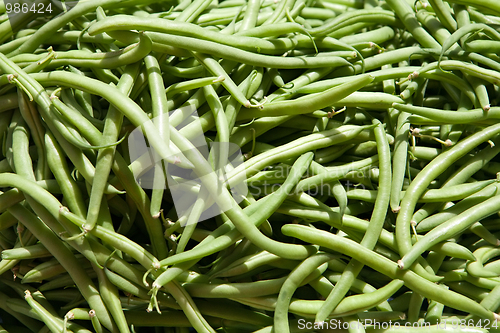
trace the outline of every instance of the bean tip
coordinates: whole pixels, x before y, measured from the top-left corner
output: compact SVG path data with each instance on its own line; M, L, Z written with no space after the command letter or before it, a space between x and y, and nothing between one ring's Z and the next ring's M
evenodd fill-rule
M225 77L221 75L221 77L220 75L217 79L213 80L213 83L223 82L225 79Z
M408 80L413 80L419 77L419 72L415 71L414 72L408 75Z
M392 210L393 213L398 213L400 211L401 207L402 206L397 206L396 208L395 206Z
M500 321L500 314L494 313L493 314L495 321Z
M402 260L400 260L402 259L398 260L397 264L400 269L404 269L404 264Z
M30 291L29 290L25 290L25 300L27 298L31 298L32 296Z
M491 104L488 104L484 106L483 109L486 113L487 112L491 109Z

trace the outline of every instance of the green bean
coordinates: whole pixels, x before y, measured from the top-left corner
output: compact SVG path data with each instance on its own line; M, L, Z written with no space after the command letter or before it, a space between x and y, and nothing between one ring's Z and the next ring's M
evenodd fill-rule
M341 225L340 221L338 209L317 207L313 208L301 207L296 204L292 205L284 203L278 210L278 212L285 214L307 219L313 221L323 221L336 228L348 230L355 230L364 233L368 226L368 222L350 215L347 208L347 210ZM397 247L393 236L386 232L382 231L380 238L380 243L396 251Z
M399 252L403 256L408 252L411 246L409 239L411 215L418 199L422 194L432 179L440 174L455 161L464 155L470 150L482 142L488 140L498 133L500 127L493 125L476 134L464 139L447 151L441 154L429 163L416 177L407 189L407 193L411 193L411 195L405 195L402 200L401 205L401 209L398 214L396 222L396 237L398 241Z
M418 20L430 33L435 39L437 41L441 44L445 43L448 39L451 34L449 30L436 18L436 16L426 11L420 11L416 12L416 16Z
M43 146L43 135L44 131L43 126L36 110L32 104L26 100L27 96L19 90L18 94L19 102L19 109L30 130L33 140L37 149L39 160L34 170L35 174L35 179L40 180L44 178L48 178L48 169L47 162L45 158L45 150Z
M243 105L247 107L251 107L252 105L239 89L231 78L226 72L219 62L212 58L206 55L199 52L195 52L191 51L191 52L200 63L210 72L214 75L225 79L221 81L223 86L228 90L235 99Z
M401 103L398 101L402 101L401 97L390 95L385 93L377 92L366 92L356 91L350 95L336 102L332 103L332 106L336 108L349 107L361 107L378 109L380 110L389 108L394 103Z
M284 260L278 256L273 254L266 251L263 251L256 254L247 256L239 259L223 269L219 271L215 271L211 276L212 278L219 277L227 277L240 275L259 267L259 266L272 264L275 262L281 262ZM286 260L293 264L297 263L294 261Z
M220 248L224 248L228 246L239 238L240 234L230 222L224 224L203 241L199 243L197 247L187 252L177 254L161 261L161 265L173 264L185 261L186 262L168 269L157 278L156 283L160 285L169 281L179 274L185 269L190 267L194 264L193 259L200 258ZM277 208L284 200L305 170L303 163L296 163L292 169L287 180L279 190L265 200L245 208L250 212L254 212L255 218L254 222L257 226L270 216L271 212Z
M146 250L136 243L121 234L116 233L97 225L90 233L94 235L110 245L123 252L130 254L135 259L144 267L148 269L152 267L159 267L157 259ZM78 226L83 225L83 220L66 209L59 209L59 213L66 219Z
M225 284L221 283L204 284L200 283L188 283L182 285L190 295L194 297L213 298L228 298L251 297L270 295L278 293L285 279L286 278L276 278L278 279L255 281L256 282L240 283L229 283Z
M111 329L115 326L111 321L108 313L98 293L90 279L86 274L83 269L76 261L74 256L53 233L48 227L43 224L38 223L36 217L23 207L19 205L15 205L8 210L25 225L29 228L38 239L42 239L44 244L47 248L65 268L71 276L91 306L98 309L98 315L106 326Z
M161 140L156 140L150 135L155 135L160 138L158 130L144 113L138 108L137 104L133 103L125 94L121 93L118 89L110 87L104 84L99 86L99 82L91 79L83 80L88 78L80 78L79 82L73 82L76 88L81 88L86 91L97 92L95 93L105 94L111 101L115 100L114 105L130 119L136 119L138 127L139 126L143 125L147 133L149 133L150 141L155 148L159 148L158 152L160 155L169 156L168 149L161 145ZM151 228L151 237L156 245L154 247L162 254L161 248L163 247L164 241L160 239L161 234L152 231L158 228L157 221L145 217L148 228ZM60 80L64 82L72 77L70 73L57 73L61 75L55 75L55 72L51 72L49 76L45 77L47 81L44 83L55 82L52 80L58 81ZM191 164L185 160L182 163L182 158L180 162L176 164L180 166L184 165L189 167ZM167 159L173 162L173 158L171 154ZM131 186L136 186L134 181ZM143 216L147 213L144 209ZM42 78L38 78L39 82Z
M70 274L63 274L41 285L38 289L39 290L43 292L56 289L65 288L73 283L74 283ZM93 279L97 278L97 276L93 269L89 268L90 269L85 270L85 274L90 278Z
M373 211L370 223L363 238L359 244L373 250L377 242L380 234L383 228L383 224L389 203L389 197L391 185L391 179L390 154L389 145L381 124L378 120L372 120L375 126L374 130L377 141L377 147L379 159L379 169L381 169L381 174L379 180L379 190ZM323 305L316 315L316 321L322 322L327 318L329 313L334 310L351 286L353 281L362 269L363 264L352 259L347 268L342 275L341 279L325 301Z
M25 298L30 306L35 312L40 319L49 327L51 331L63 331L63 320L54 316L50 313L37 302L33 298L30 291L26 290ZM67 332L72 332L71 330Z
M400 208L401 192L405 176L407 155L408 151L408 137L410 124L405 121L411 115L406 112L400 112L398 118L395 137L393 165L393 175L390 201L390 205L393 212L399 212Z
M324 36L329 34L335 29L339 29L346 26L360 22L383 22L387 24L395 23L395 16L393 12L382 10L359 10L357 11L347 12L342 14L336 17L332 20L326 24L322 25L321 27L310 29L309 32L312 36Z
M450 8L448 8L446 4L439 0L432 0L428 3L430 3L436 14L439 20L446 28L452 32L456 30L457 28L457 23L453 17L450 12Z
M32 165L33 164L31 158L29 154L29 135L27 127L25 122L20 113L16 113L13 118L13 120L16 124L13 130L12 136L13 144L12 142L13 161L13 165L16 173L27 179L31 181L35 181L35 177Z
M282 87L269 95L268 98L269 102L282 99L288 96L292 96L298 89L299 91L301 87L306 87L314 84L312 83L329 74L334 69L329 67L327 68L309 69L304 73L288 83L292 88ZM312 92L320 92L316 90ZM323 81L319 81L318 84L321 82Z
M354 137L360 133L362 129L373 127L370 126L354 128L341 126L343 127L336 128L322 132L311 134L305 137L301 138L279 147L267 151L251 158L228 174L228 181L232 181L241 180L243 168L246 169L246 173L249 177L266 166L270 165L279 161L285 160L293 155L295 156L311 149L317 149L328 145L328 143L339 143L344 142L352 137Z
M418 293L414 292L412 292L412 293L408 310L408 314L407 321L410 322L416 322L418 319L420 315L420 310L424 299L423 296Z
M494 257L499 254L496 248L490 246L486 246L478 249L474 251L474 255L476 259L475 261L471 261L467 263L466 269L469 274L475 277L487 277L485 278L493 277L497 277L497 273L487 270L489 269L484 268L483 263Z
M456 282L449 282L448 284L450 288L460 292L463 294L476 300L479 302L483 300L487 294L488 294L489 290L483 288L477 287L465 281L458 281Z
M71 89L62 89L60 93L62 103L58 100L58 96L56 94L52 94L51 98L54 105L64 118L81 131L85 137L90 124L97 127L101 132L104 126L104 122L97 119L89 115L88 111L84 110L77 101ZM81 119L81 122L77 121Z
M443 314L444 306L443 304L434 301L430 301L428 307L428 309L425 316L425 320L430 323L432 324L436 324L441 323L441 319ZM448 287L444 285L440 285L443 289L448 289Z
M107 53L93 53L86 51L74 50L62 52L58 51L55 52L55 58L47 66L48 69L69 65L85 67L108 68L115 68L136 62L141 59L150 52L152 43L151 39L146 34L139 34L139 42L129 46L121 50ZM38 55L21 54L10 58L21 67L24 67L28 64L42 60L48 56L44 54Z
M50 219L57 218L58 215L54 215L55 211L55 203L57 200L49 194L48 197L47 192L41 191L38 192L38 196L39 195L45 196L50 198L49 200L55 199L52 209L52 217L50 214L45 208L41 206L35 201L30 196L26 195L26 199L27 201L37 213L40 216L45 216L46 219ZM29 159L29 157L23 155L23 149L16 149L15 156L18 161L17 165L18 164L19 173L27 175L25 181L23 181L21 187L25 187L30 182L28 179L34 180L34 175L32 170L26 170L25 163L19 162L23 160ZM78 229L73 226L69 225L65 225L66 231L72 234L78 233ZM89 246L85 241L80 244L82 250L89 250ZM93 254L89 257L93 258ZM69 197L68 200L72 200ZM21 141L23 139L20 137Z
M337 308L331 314L331 316L336 317L344 316L355 313L361 310L370 308L378 304L401 288L404 282L396 279L374 292L367 294L356 295L347 297L343 299ZM311 301L292 299L292 300L289 306L289 311L297 314L303 317L310 317L315 314L323 302L324 301ZM266 310L273 310L277 304L277 299L274 297L261 297L257 298L245 298L235 299L236 301L259 308Z
M51 253L43 245L39 243L34 245L21 247L10 249L4 249L1 254L2 259L11 260L18 259L16 260L28 259L41 258L51 256Z
M57 132L53 132L52 134L56 140L51 140L55 143L56 142L59 144L66 155L71 161L80 174L92 185L95 175L95 169L92 163L88 158L82 151L77 148L73 146L67 141ZM106 185L106 194L118 194L123 192L119 190L108 182ZM60 151L57 156L62 157ZM55 151L50 152L55 154ZM54 158L56 157L54 154Z
M98 217L108 176L113 163L114 147L102 148L98 153L96 163L95 175L93 185L90 193L89 206L86 216L86 221L83 227L84 231L88 232L93 229L98 220ZM106 144L114 142L118 139L119 132L121 128L121 124L124 116L112 105L107 113L102 138L102 144ZM139 65L132 65L127 67L118 84L117 89L124 94L130 93L135 78L139 70ZM158 257L166 255L166 251L162 252L160 247L156 248Z
M496 315L491 313L475 302L463 295L452 292L447 292L433 283L408 270L400 270L395 262L383 257L368 250L355 242L323 231L315 230L304 226L287 224L282 227L282 232L286 235L291 236L318 244L354 257L358 260L393 279L402 279L407 287L421 294L425 297L435 300L439 302L467 312L473 313L484 318L492 318Z
M487 0L472 3L418 2L335 0L312 3L305 0L224 1L182 0L175 4L109 0L99 3L90 0L50 20L21 21L22 31L13 33L6 8L0 8L0 36L11 41L0 47L0 95L8 96L0 110L0 188L0 245L6 257L0 262L0 272L20 279L0 285L6 327L22 331L23 313L42 321L25 301L11 297L26 287L40 305L57 318L56 324L74 332L81 330L75 319L99 332L136 330L146 327L165 325L164 332L187 332L190 326L204 332L298 331L298 323L336 318L352 324L358 319L404 322L407 309L410 323L432 321L431 330L438 330L437 321L497 319L494 296L499 281L496 258L500 232L493 214L497 205L496 162L500 128L496 121L500 58L493 52L497 46L495 7ZM132 141L119 141L141 125L138 138L153 148L162 165L169 162L202 180L202 184L180 185L198 198L183 212L177 211L164 190L164 171L151 165L151 151L133 157ZM65 251L54 259L76 257L70 274L53 264L48 232ZM320 265L300 283L294 278L307 273L301 269L324 250L343 256ZM229 154L225 143L237 144L243 152L244 163L221 169ZM210 146L208 158L192 142L201 128ZM99 280L103 294L81 293L83 280ZM149 172L161 188L143 189L136 178ZM221 208L221 215L200 222L201 212L215 204ZM246 181L250 192L234 196L234 184ZM38 289L50 291L45 301L30 285L44 278ZM45 333L51 329L26 322L26 327ZM160 125L155 120L170 110L168 124ZM21 209L28 228L11 213ZM200 115L194 122L187 121L193 109ZM382 331L375 325L369 325L360 331ZM110 152L111 159L103 163L102 152ZM155 308L164 314L139 313ZM273 329L273 317L262 311L273 311L277 319ZM53 312L52 305L62 306L61 314ZM101 318L99 306L109 312ZM386 300L403 294L395 303ZM388 146L396 144L392 158ZM30 233L33 226L43 237ZM77 271L86 277L73 279Z
M240 307L236 302L219 300L219 302L215 303L208 301L200 301L198 303L199 310L206 315L220 318L226 320L240 323L244 325L250 326L258 327L266 326L272 323L272 319L273 318L254 310L248 310Z
M413 106L411 112L430 119L434 122L441 121L450 124L464 124L478 121L491 119L495 119L499 116L496 107L492 107L486 114L483 109L476 109L465 112L466 111L447 111L435 109L421 107L417 107ZM411 109L399 104L395 104L394 107L400 109L406 109L410 110ZM412 117L408 120L412 121ZM432 110L432 113L429 112Z
M495 196L468 209L462 213L442 224L441 224L430 231L406 252L399 263L402 268L409 264L428 247L428 245L453 237L475 222L494 213L494 209L492 206L496 205L499 198Z
M481 79L477 78L468 74L464 74L465 77L469 82L474 90L476 94L477 98L479 104L483 110L488 111L491 107L485 83L486 82Z
M182 12L179 16L175 18L175 21L186 22L191 22L197 19L200 14L211 4L211 2L206 0L197 0L192 3L185 9Z
M440 44L420 25L413 11L413 10L407 2L401 2L390 0L387 4L393 9L396 14L401 20L407 29L418 42L422 45L427 48L440 48Z
M165 285L168 292L175 298L177 302L183 310L186 315L195 329L199 332L215 332L212 328L199 312L191 298L187 293L182 286L175 281L172 281ZM153 283L153 289L157 289L160 288Z
M118 290L109 280L102 269L94 265L94 270L96 271L99 283L99 290L105 304L109 310L118 328L119 332L130 332L129 328L126 321L120 301L118 297Z
M486 163L492 159L497 154L497 150L500 147L487 147L477 154L475 157L468 160L467 163L460 167L442 186L449 186L454 184L458 184L466 181ZM422 218L417 219L417 213L413 215L412 221L419 222ZM422 209L432 210L437 207L431 206L424 206ZM497 142L497 138L492 141ZM459 209L459 205L456 209ZM495 194L493 192L491 195Z
M111 87L96 80L84 77L74 77L74 74L70 73L53 71L50 76L43 73L36 74L32 74L32 77L43 84L64 84L73 88L98 94L102 94L132 121L138 126L143 126L150 136L150 140L153 145L162 156L168 156L170 153L166 151L165 147L160 148L160 136L157 129L153 125L143 111L138 108L137 104L116 88ZM176 165L190 167L190 164L185 165L182 159ZM173 157L169 156L166 160L173 163Z
M292 57L281 57L268 55L258 54L236 48L231 46L218 44L214 42L201 40L196 38L156 33L146 33L155 41L159 43L171 45L181 48L188 48L193 51L209 54L220 58L234 61L250 65L264 67L289 69L304 68L337 67L350 64L345 59L338 57L310 57L306 56Z
M184 251L188 241L192 238L197 223L204 209L208 206L207 202L208 197L207 192L203 187L199 193L196 200L191 209L185 226L180 239L176 248L176 253L180 253Z
M268 25L259 25L253 28L245 30L241 30L236 33L236 35L256 37L275 37L288 34L295 33L305 33L306 31L303 26L297 23L291 22L275 22L272 26Z
M52 34L56 32L60 28L64 26L68 23L82 15L95 10L99 6L106 8L111 7L120 2L116 0L106 0L105 2L99 1L89 1L84 4L80 4L63 15L51 20L31 35L31 37L17 49L9 54L9 56L25 53L31 53L41 44L51 38ZM134 4L132 0L129 4Z
M222 80L220 77L211 76L213 77L206 77L175 83L169 86L165 91L168 98L172 97L179 93L183 91L189 90L193 90L208 85L219 82Z
M29 231L26 231L23 235L19 235L19 237L17 241L13 244L13 248L14 250L24 245L27 246L33 245L36 241L34 237L33 237L31 233L28 234L32 236L30 236L27 240L25 234ZM17 259L2 259L0 262L0 272L4 273L9 270L13 269L19 262L19 260ZM21 242L23 236L24 235L25 236L24 241L25 242ZM6 246L6 248L11 248L11 246Z
M370 293L376 291L376 288L369 284L363 281L358 279L354 279L350 290L360 293ZM342 274L334 273L330 271L326 271L321 279L321 280L325 279L333 283L337 283L340 281ZM392 311L391 307L387 301L381 303L376 307L381 311ZM330 293L334 286L331 284L327 284L329 285L325 285L324 296L326 297ZM317 281L321 281L317 279L315 282L311 282L310 285L316 288L314 285ZM318 286L318 284L315 285Z
M332 88L322 93L301 98L291 101L280 101L263 105L261 110L247 110L244 112L244 119L250 119L255 117L268 116L282 116L286 108L289 115L292 109L295 114L308 113L312 111L320 109L333 104L335 102L341 100L355 91L373 81L373 77L369 75L363 75L351 82L346 83L338 87ZM243 115L241 111L239 115Z
M249 1L249 2L242 21L238 31L243 31L254 28L256 25L259 12L261 5L261 1L259 0L252 0L254 1Z
M460 258L468 260L475 260L475 258L471 251L466 247L454 242L450 241L446 241L438 244L431 247L431 250L436 252L440 254L447 255L451 257Z
M483 239L484 240L493 245L500 245L500 240L493 234L482 224L480 222L476 222L468 229L472 232Z
M496 310L500 305L498 300L498 296L500 288L498 284L491 290L491 292L479 303L483 306L488 309L494 309Z
M228 35L210 31L194 24L150 18L143 18L126 15L115 15L93 24L89 29L90 36L106 32L118 30L127 30L136 29L155 32L185 36L215 42L253 52L271 54L281 54L294 47L296 43L292 38L272 40L265 40L252 37Z
M288 276L281 287L275 307L274 322L274 329L281 332L290 332L288 321L288 307L294 293L304 279L320 265L334 258L331 254L321 253L317 253L306 259L293 270Z
M0 295L5 302L0 303L0 308L8 314L15 318L21 322L33 332L37 332L41 329L43 325L37 320L32 319L29 315L31 315L25 311L20 312L16 311L9 306L9 301L14 300L14 298L12 298L5 294L0 291ZM26 310L31 309L25 301L19 300L22 304L27 306L28 309L23 309Z
M295 163L295 168L292 168L289 178L275 194L267 198L267 200L262 201L258 204L249 206L247 209L255 212L254 215L259 212L258 216L255 220L256 225L258 225L264 221L276 207L280 205L293 188L294 184L297 182L299 177L305 172L308 163L310 163L311 154L307 154ZM199 244L205 254L209 247L202 242ZM169 264L172 262L173 257L161 261L162 265ZM182 255L178 253L177 257L182 257ZM269 252L276 254L274 250ZM290 257L290 253L284 257ZM192 254L186 254L188 257ZM215 241L212 245L216 245ZM221 232L224 229L220 228ZM265 202L268 206L264 205ZM232 235L231 238L236 236ZM230 228L234 230L234 227ZM222 244L217 245L221 246ZM294 257L290 259L294 259Z
M23 283L31 283L36 281L49 280L54 277L58 275L66 272L63 266L56 261L58 260L48 260L38 265L29 271L25 274L22 280ZM84 261L81 256L74 256L79 259L77 260L83 268L89 268L88 262Z
M55 177L62 186L63 195L66 200L68 207L76 214L82 217L86 215L84 202L82 194L75 181L69 176L70 174L68 166L66 162L65 157L61 150L61 148L56 141L54 137L50 132L45 132L45 148L47 155L47 160L50 168Z
M425 191L417 201L418 202L442 202L446 200L453 201L459 200L472 195L494 182L494 179L489 181L484 181L457 185L441 188L443 189L433 189ZM368 201L370 202L374 202L379 192L375 190L365 190L355 189L347 192L348 198ZM406 193L406 191L402 191L401 194L403 197Z
M191 323L181 311L165 311L160 314L152 312L153 313L146 313L143 311L127 311L125 314L128 323L135 326L141 326L152 327L156 326L169 327L192 327ZM220 320L212 320L208 319L215 324L220 322Z
M252 71L247 78L240 83L238 87L247 98L250 98L255 92L258 86L254 88L255 84L260 84L263 80L263 69L260 70ZM237 115L241 109L241 104L233 97L231 97L225 106L225 112L228 123L228 129L231 134L234 128ZM232 134L230 138L231 141Z
M102 326L97 316L96 315L95 310L91 309L89 312L89 317L91 322L94 329L97 333L104 333Z

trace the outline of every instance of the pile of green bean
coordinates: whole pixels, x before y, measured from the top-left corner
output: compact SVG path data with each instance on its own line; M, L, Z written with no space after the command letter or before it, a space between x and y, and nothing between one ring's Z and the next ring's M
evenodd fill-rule
M0 8L0 332L160 332L164 333L253 332L497 332L500 307L500 127L500 4L494 0L84 0L71 7L59 6L62 12L17 13L12 1L5 1ZM138 127L164 166L173 165L202 180L188 189L196 198L186 212L175 211L175 191L162 172L154 175L164 186L144 189L136 175L146 170L143 157L133 158L129 138ZM222 187L213 165L227 160L228 150L212 148L208 158L193 143L197 125L209 147L239 146L245 162L225 167ZM219 215L203 220L199 216L214 203L225 209ZM200 118L180 128L187 108L195 109ZM245 184L249 192L237 198L229 184ZM43 8L58 1L36 1Z

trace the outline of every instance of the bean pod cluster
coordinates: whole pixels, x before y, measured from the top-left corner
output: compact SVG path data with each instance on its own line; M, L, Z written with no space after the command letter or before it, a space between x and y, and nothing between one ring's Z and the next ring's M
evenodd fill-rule
M27 5L14 6L10 0L0 8L0 332L244 332L488 332L497 332L500 319L500 123L500 4L495 0L87 0L66 5L57 1L38 1L38 8L59 8L36 13ZM239 163L227 162L237 155Z

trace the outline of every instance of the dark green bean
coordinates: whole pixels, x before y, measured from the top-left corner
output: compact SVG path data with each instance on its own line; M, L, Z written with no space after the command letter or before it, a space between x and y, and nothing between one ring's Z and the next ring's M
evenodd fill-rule
M483 318L496 318L496 314L487 310L472 300L460 294L452 292L447 292L433 283L423 278L411 271L404 270L400 270L395 262L369 251L355 242L323 231L315 230L304 226L288 224L282 227L282 232L287 235L318 244L351 256L390 277L402 279L407 287L415 291L420 293L424 296L435 300L439 302L467 312L473 313Z

